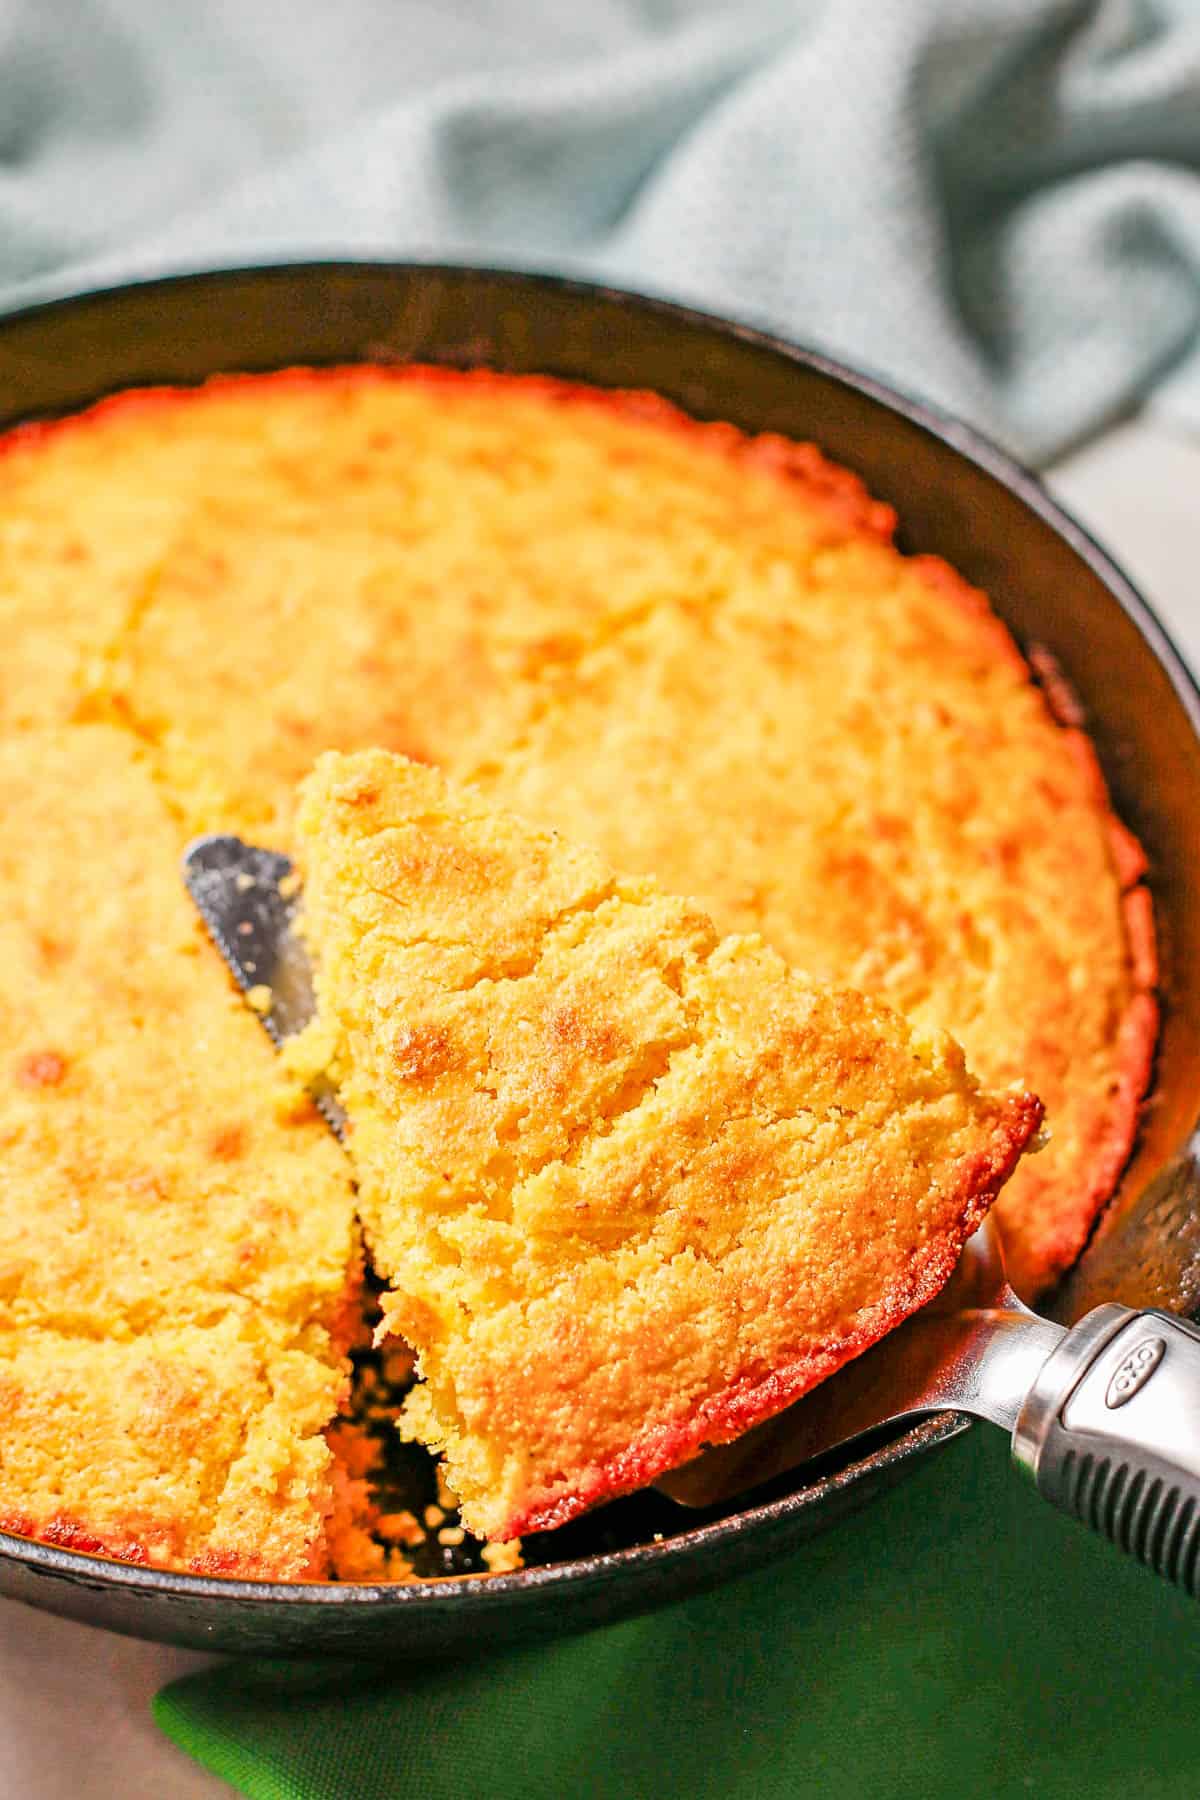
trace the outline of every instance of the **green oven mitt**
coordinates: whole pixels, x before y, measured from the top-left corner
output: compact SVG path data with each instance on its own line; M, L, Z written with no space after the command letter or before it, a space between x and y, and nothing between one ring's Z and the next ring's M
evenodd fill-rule
M980 1428L953 1443L882 1500L781 1563L653 1615L543 1646L421 1673L358 1666L227 1664L179 1680L157 1696L154 1716L178 1744L253 1800L543 1800L861 1800L1009 1800L1193 1800L1200 1791L1200 1608L1049 1508L1009 1467L1003 1437Z

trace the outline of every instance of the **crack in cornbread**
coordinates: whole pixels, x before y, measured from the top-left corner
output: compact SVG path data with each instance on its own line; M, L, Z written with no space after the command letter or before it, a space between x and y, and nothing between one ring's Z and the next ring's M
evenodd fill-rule
M346 1390L344 1354L358 1326L359 1253L351 1187L341 1152L310 1108L284 1112L276 1063L248 1023L193 915L179 880L177 832L130 737L103 724L35 732L0 748L0 1035L5 1059L0 1094L0 1524L64 1542L193 1567L286 1577L325 1573L324 1521L331 1504L330 1457L322 1435Z
M1042 1107L1030 1094L982 1092L951 1039L922 1036L858 993L829 991L794 973L759 938L722 938L698 907L663 894L649 878L621 879L598 856L492 808L433 772L384 752L324 756L304 788L298 821L305 923L317 970L318 1022L288 1049L296 1070L331 1074L347 1110L361 1216L376 1268L387 1277L382 1326L417 1348L422 1379L407 1408L408 1429L445 1455L447 1478L472 1529L500 1540L558 1524L779 1410L933 1296L1039 1123Z

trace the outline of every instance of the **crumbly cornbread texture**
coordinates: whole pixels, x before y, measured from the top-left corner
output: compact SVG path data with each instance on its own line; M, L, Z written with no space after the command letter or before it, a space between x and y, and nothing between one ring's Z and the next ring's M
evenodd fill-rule
M333 1505L331 1458L323 1433L337 1402L340 1375L327 1356L281 1345L279 1332L251 1317L223 1313L211 1325L164 1325L127 1340L95 1339L38 1327L0 1334L0 1528L82 1551L204 1574L284 1580L326 1577L330 1573L324 1522Z
M323 1435L345 1389L344 1351L357 1323L359 1257L350 1180L340 1151L313 1113L281 1114L278 1067L201 934L179 880L177 827L156 791L142 750L130 736L102 724L36 731L0 746L0 1256L0 1527L149 1562L281 1578L326 1574L325 1519L332 1505L331 1460Z
M488 807L434 772L383 752L324 756L306 787L299 817L306 929L316 958L320 1022L293 1052L298 1067L327 1069L346 1104L364 1228L378 1269L389 1279L383 1323L417 1347L423 1381L409 1406L409 1429L446 1455L447 1476L473 1529L499 1539L564 1522L587 1505L644 1483L708 1442L722 1442L794 1399L934 1294L1037 1125L1042 1109L1028 1093L983 1093L950 1039L925 1037L859 994L826 990L795 974L759 938L720 938L705 913L641 878L616 877L600 857Z
M924 1026L952 1029L985 1081L1023 1080L1046 1101L1051 1144L1010 1182L1000 1207L1013 1275L1026 1292L1043 1286L1077 1254L1129 1151L1155 1036L1152 935L1137 849L1114 824L1087 738L1057 723L987 602L935 558L901 556L891 544L892 514L810 448L689 421L659 401L486 374L364 369L217 381L196 392L120 396L76 420L10 435L0 467L0 602L7 629L2 716L18 727L32 719L107 716L139 735L183 831L228 826L286 846L291 787L321 749L382 745L430 762L706 906L722 930L758 930L795 966L882 997Z

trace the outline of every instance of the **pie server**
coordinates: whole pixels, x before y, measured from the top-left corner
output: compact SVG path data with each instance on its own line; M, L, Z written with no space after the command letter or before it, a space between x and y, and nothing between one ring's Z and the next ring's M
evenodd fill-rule
M938 1298L796 1405L726 1446L710 1449L656 1485L684 1506L707 1509L905 1419L952 1409L989 1421L1010 1433L1013 1460L1033 1478L1042 1494L1168 1579L1200 1598L1200 1330L1167 1313L1102 1303L1069 1330L1028 1310L1007 1285L998 1233L989 1218L968 1243L956 1273ZM277 1046L309 1022L314 1008L310 963L294 924L293 868L286 857L223 835L197 839L184 855L184 879L198 911L240 988L262 991L258 1017ZM340 1137L346 1118L331 1088L314 1090L314 1101Z

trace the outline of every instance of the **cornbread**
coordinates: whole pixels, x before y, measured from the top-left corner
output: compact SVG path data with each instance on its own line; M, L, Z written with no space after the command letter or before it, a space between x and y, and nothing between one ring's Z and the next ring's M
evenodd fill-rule
M334 1151L315 1126L272 1122L258 1023L234 1009L206 946L147 961L133 861L159 860L162 930L183 944L175 861L192 830L228 828L288 848L294 785L322 749L381 745L427 762L702 905L721 932L757 931L794 966L899 1006L924 1030L951 1029L987 1085L1020 1081L1047 1101L1050 1145L1019 1168L1000 1201L1010 1262L1031 1293L1074 1257L1128 1154L1155 1035L1153 940L1138 851L1112 818L1086 737L1056 720L985 602L942 564L893 549L891 512L810 447L691 421L653 397L603 394L550 381L414 369L354 369L226 379L194 391L134 393L0 439L0 713L11 827L3 854L5 1131L15 1134L0 1193L0 1329L57 1343L130 1344L176 1327L205 1331L231 1317L308 1320L305 1353L329 1330L345 1268L332 1219ZM28 1473L11 1477L7 1517L44 1518L20 1504ZM92 951L100 957L93 999L75 1000ZM0 1414L1 1467L16 1468L17 1445ZM331 1349L311 1348L335 1390ZM72 1058L67 1026L95 1053ZM89 950L59 961L72 931ZM85 1528L90 1487L70 1501ZM214 990L202 1001L182 969Z
M284 1577L325 1573L324 1524L332 1503L331 1459L322 1434L345 1392L344 1352L358 1325L359 1251L350 1183L339 1148L312 1112L282 1116L278 1068L205 943L178 878L178 830L155 790L142 750L127 733L98 725L42 729L0 747L0 1039L4 1054L0 1101L0 1526L145 1560Z
M321 749L381 745L427 761L704 904L721 930L759 930L795 966L875 994L926 1027L952 1029L985 1081L1023 1080L1046 1100L1050 1146L1009 1184L1001 1212L1014 1278L1032 1294L1072 1260L1127 1157L1155 1038L1153 936L1137 848L1112 820L1092 751L1081 731L1059 725L985 599L933 557L902 557L891 544L892 514L810 448L689 421L660 401L487 374L367 369L222 380L194 392L119 396L73 422L11 434L1 469L0 596L7 596L14 717L112 717L146 742L165 795L186 830L231 827L287 847L291 788ZM129 524L130 493L148 527Z
M649 878L620 879L600 859L448 785L438 773L381 751L320 759L298 815L306 932L315 958L319 1022L293 1046L293 1063L332 1075L347 1111L361 1215L376 1267L388 1279L383 1325L417 1348L422 1381L407 1407L409 1430L446 1455L446 1475L473 1530L501 1540L557 1524L777 1412L936 1293L1039 1122L1042 1108L1027 1092L983 1093L951 1039L921 1036L862 995L825 989L794 973L757 937L723 938L694 904L665 896Z

